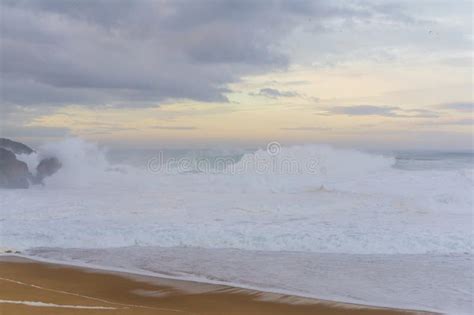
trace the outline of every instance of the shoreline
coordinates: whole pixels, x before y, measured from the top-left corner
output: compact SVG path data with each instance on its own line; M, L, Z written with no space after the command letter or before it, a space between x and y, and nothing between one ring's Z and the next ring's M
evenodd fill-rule
M223 308L230 306L222 304L224 300L236 299L240 302L232 305L239 307L248 307L252 310L267 309L272 309L271 313L260 313L264 314L286 314L279 311L289 308L292 314L308 314L317 310L323 314L338 314L342 312L352 314L429 314L433 313L410 310L403 310L329 301L234 287L229 285L211 284L192 281L179 280L147 275L140 275L121 271L101 270L89 267L73 266L62 263L47 263L17 255L10 255L2 254L0 258L0 274L3 281L12 276L21 278L19 282L34 282L36 286L39 281L44 281L45 277L52 280L56 285L61 287L61 292L68 292L67 283L71 276L78 278L87 278L85 286L97 284L99 287L103 282L103 278L113 281L123 282L146 287L142 293L132 293L133 296L137 295L139 300L143 299L155 306L157 302L167 304L167 299L190 299L195 302L198 308L207 306L206 301L212 297L213 303L220 303ZM68 314L64 305L76 309L85 308L90 312L104 312L108 306L100 303L94 306L58 303L54 303L50 300L44 301L37 301L22 299L21 305L11 300L1 297L0 308L7 310L29 308L38 309L43 308L54 309L62 314ZM176 307L180 307L180 300L174 304L172 313L176 313ZM92 298L98 301L104 298L97 296ZM74 295L85 297L87 295L74 293ZM114 300L115 296L110 296L106 298ZM65 279L60 277L65 275L70 275ZM121 296L127 292L121 292L117 296ZM200 314L212 314L206 311ZM81 287L75 284L75 289ZM29 300L31 305L25 305ZM17 282L18 279L9 279ZM169 314L165 312L156 314ZM92 278L94 283L90 283Z
M42 248L32 249L24 253L28 258L56 264L69 265L142 276L192 281L202 283L221 285L285 295L301 297L337 303L372 306L393 309L417 310L434 313L457 314L470 314L472 310L472 274L466 272L472 269L472 255L367 255L284 252L246 251L230 249L176 248L144 247L131 247L127 248L87 249ZM264 268L254 268L255 265L267 266Z

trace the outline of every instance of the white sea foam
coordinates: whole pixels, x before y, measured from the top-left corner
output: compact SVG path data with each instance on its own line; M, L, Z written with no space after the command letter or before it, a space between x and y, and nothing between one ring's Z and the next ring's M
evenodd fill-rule
M8 300L0 299L0 304L18 304L36 307L59 308L76 309L99 310L114 310L118 308L112 307L99 306L79 305L69 305L63 304L47 303L39 301L28 301Z
M393 168L395 158L317 145L278 148L278 154L262 150L243 155L235 164L217 172L178 173L154 172L149 169L108 164L103 149L79 139L71 139L42 147L38 156L55 155L63 162L63 169L45 181L47 185L27 190L1 190L0 246L21 249L41 246L92 248L115 247L138 245L157 246L193 246L209 248L236 248L256 250L349 253L461 253L472 251L472 170L437 170L407 171Z

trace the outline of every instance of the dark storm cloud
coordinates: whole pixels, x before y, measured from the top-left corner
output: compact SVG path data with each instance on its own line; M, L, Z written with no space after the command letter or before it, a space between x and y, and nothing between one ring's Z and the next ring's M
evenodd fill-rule
M168 99L191 99L201 101L226 101L227 84L238 81L241 76L287 67L289 61L288 56L278 50L278 43L297 26L311 18L314 24L321 24L333 19L363 19L375 14L377 9L368 5L344 6L336 2L275 0L271 1L252 1L248 0L222 1L203 0L195 1L70 0L5 0L0 3L2 40L1 44L2 106L13 105L29 106L74 104L83 105L109 105L126 104L144 106L151 106Z

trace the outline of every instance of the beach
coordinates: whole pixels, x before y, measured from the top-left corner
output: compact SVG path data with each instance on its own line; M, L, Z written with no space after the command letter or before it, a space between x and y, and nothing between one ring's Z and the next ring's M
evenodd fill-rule
M0 261L0 311L1 315L18 314L138 314L286 314L412 314L416 312L380 308L351 304L344 304L259 291L235 288L229 286L208 284L186 281L143 276L94 269L41 262L13 256L1 256Z

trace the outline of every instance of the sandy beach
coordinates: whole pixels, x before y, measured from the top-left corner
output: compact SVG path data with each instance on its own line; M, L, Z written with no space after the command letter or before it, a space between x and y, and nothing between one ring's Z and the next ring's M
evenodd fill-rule
M11 256L3 256L0 260L0 311L1 315L18 314L164 314L405 314L414 312L393 310L346 304L332 303L316 300L235 288L227 286L204 284L194 282L148 277L47 263L42 263L27 259Z

